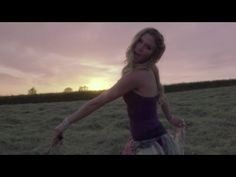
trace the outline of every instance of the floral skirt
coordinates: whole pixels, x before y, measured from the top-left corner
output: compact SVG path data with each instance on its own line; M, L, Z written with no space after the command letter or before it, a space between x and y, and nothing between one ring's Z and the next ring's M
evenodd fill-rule
M184 127L182 128L177 128L175 133L173 133L169 130L168 129L168 133L163 135L159 137L154 138L140 141L135 141L131 138L130 137L124 148L121 154L124 155L184 155L185 134L185 129Z

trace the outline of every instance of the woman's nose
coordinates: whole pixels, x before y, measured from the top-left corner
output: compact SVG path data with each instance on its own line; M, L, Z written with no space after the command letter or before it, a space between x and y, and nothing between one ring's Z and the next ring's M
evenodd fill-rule
M143 48L143 45L141 44L140 43L137 47L138 51L141 52L142 52Z

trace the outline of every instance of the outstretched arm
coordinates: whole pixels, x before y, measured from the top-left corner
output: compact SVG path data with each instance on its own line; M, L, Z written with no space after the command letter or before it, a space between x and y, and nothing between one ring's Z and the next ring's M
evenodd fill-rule
M128 74L124 76L112 87L98 96L94 98L88 102L75 112L63 120L55 129L54 133L53 144L57 144L59 142L63 132L72 124L78 121L92 113L100 108L106 104L122 96L129 91L139 86L139 79L140 73L136 71L133 72Z
M87 116L93 112L100 108L106 104L122 96L127 92L137 87L138 85L138 78L136 73L132 73L128 75L123 77L112 87L108 90L104 92L98 96L94 98L84 105L82 107L67 118L69 124L71 124Z

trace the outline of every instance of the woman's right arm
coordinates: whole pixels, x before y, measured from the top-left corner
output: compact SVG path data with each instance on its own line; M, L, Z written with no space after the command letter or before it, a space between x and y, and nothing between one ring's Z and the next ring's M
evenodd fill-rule
M138 74L134 73L130 74L121 78L115 85L108 90L99 95L91 100L85 104L79 109L68 117L66 118L66 122L67 120L69 124L72 124L83 118L87 116L93 112L100 108L106 104L122 96L127 92L137 87L138 87L139 82L138 81Z
M91 100L84 105L72 114L66 118L57 126L56 127L54 133L54 137L53 142L55 143L59 141L59 139L62 135L62 134L70 125L87 116L93 112L100 108L106 104L122 96L129 91L139 87L140 81L140 80L142 73L139 71L135 71L124 76L112 87L108 90L96 97Z
M86 103L76 111L63 120L55 129L62 132L66 129L72 124L78 121L87 116L101 107L106 103L100 98L102 98L104 93L103 93L97 97L96 98L91 100ZM98 99L102 100L100 102L95 100L100 100Z
M104 102L97 102L98 98L101 98L104 93L103 93L97 97L96 98L91 100L85 104L80 108L72 114L64 119L61 123L56 126L54 130L54 133L52 141L52 147L59 143L62 139L63 137L62 135L65 130L70 127L70 125L83 118L87 116L93 112L101 107L103 107L102 106Z

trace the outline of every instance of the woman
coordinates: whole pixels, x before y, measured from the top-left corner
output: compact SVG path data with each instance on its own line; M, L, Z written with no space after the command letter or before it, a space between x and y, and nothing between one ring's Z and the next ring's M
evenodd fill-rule
M122 71L122 76L115 85L105 92L89 101L78 110L68 117L66 118L55 128L53 140L52 144L55 145L61 141L63 133L70 125L85 117L106 104L122 96L127 105L127 109L130 121L131 138L126 145L122 154L180 154L177 146L172 137L168 134L166 129L162 125L158 118L157 111L157 103L159 103L168 121L178 128L183 128L185 125L184 121L177 118L171 115L165 97L163 88L160 82L158 69L155 65L160 59L165 50L164 38L160 32L153 28L145 28L136 34L126 53L126 65Z

